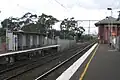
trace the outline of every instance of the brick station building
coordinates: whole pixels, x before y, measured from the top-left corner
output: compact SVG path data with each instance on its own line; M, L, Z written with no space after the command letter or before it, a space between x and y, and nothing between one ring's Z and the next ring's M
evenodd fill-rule
M110 39L110 36L115 37L120 35L120 19L119 21L120 17L119 19L120 14L118 17L119 18L114 18L110 16L111 17L106 17L106 18L96 23L95 24L96 27L98 27L98 36L100 40L101 43L109 43Z

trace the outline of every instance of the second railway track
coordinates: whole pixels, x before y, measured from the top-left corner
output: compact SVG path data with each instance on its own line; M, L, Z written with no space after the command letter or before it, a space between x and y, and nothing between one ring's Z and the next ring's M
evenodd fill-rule
M38 75L44 76L48 74L50 71L47 70L51 70L51 68L55 67L60 64L62 63L65 64L62 62L67 61L65 60L72 58L70 56L79 51L80 51L80 48L82 51L83 47L85 50L85 47L89 44L87 43L85 44L80 47L78 47L74 49L72 49L68 51L66 51L66 54L61 53L63 54L57 54L56 56L56 54L53 56L51 56L46 59L44 59L40 61L36 61L30 64L27 64L23 66L19 67L15 68L17 69L13 68L15 69L9 71L9 70L5 72L4 70L3 74L2 72L0 78L2 80L31 80L35 79ZM32 71L38 68L40 68L40 66L42 70L39 71L41 72L37 75L31 77L33 78L24 78L22 77L26 77L30 75L30 73L33 74L35 73ZM54 64L50 66L53 66L48 68L44 67L44 65L48 65L48 63L52 63ZM66 57L65 55L69 54L70 52L71 55ZM62 58L63 57L65 58ZM60 60L61 59L63 60ZM46 72L48 73L45 73Z

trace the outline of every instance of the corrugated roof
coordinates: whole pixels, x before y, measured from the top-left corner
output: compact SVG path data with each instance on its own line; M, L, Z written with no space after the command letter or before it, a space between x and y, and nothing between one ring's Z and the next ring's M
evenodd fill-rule
M46 34L36 32L32 32L22 31L13 31L13 33L20 34L18 33L27 34L31 34L44 35L45 37Z
M117 25L115 24L120 25L120 21L117 21L117 19L113 17L110 16L94 24L97 26L102 25L106 25L104 24L108 25L106 24L112 24Z

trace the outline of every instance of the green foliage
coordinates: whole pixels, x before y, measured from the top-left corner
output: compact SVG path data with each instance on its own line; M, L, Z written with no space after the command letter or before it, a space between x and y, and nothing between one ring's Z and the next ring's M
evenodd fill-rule
M25 25L23 26L28 25L32 23L35 23L34 19L38 18L37 17L37 15L35 14L33 14L29 12L27 12L27 13L23 15L20 19L21 21L20 20L21 24L23 24Z
M33 14L29 12L28 12L25 14L20 18L16 18L10 17L6 19L1 22L2 26L2 28L7 28L12 31L16 31L21 29L21 30L25 31L34 32L45 33L49 31L50 32L49 30L52 30L52 24L53 26L56 22L60 21L53 17L54 16L44 14L44 13L38 17L36 14Z
M54 25L57 21L58 23L58 20L52 16L51 15L47 15L43 13L42 14L42 15L38 17L38 21L35 22L37 23L31 23L22 27L23 32L24 31L37 32L46 34L48 37L53 38L51 37L55 36L56 32L56 30L52 29L52 25ZM30 13L27 14L22 17L26 17L24 16L28 17L29 16L25 16L29 14L30 16ZM54 36L53 34L54 31Z
M5 19L1 22L2 28L7 28L12 31L16 31L21 29L22 27L20 26L24 26L29 24L34 23L33 19L37 18L37 15L32 15L34 14L27 12L29 13L27 13L20 18L8 17L10 18Z
M27 12L27 13L22 16L23 17L18 18L10 17L6 19L1 22L2 26L3 29L8 28L8 30L15 31L21 30L29 32L34 32L43 33L47 35L48 37L53 38L56 36L60 36L60 38L65 39L74 39L75 35L77 40L78 39L79 39L85 30L82 26L78 26L77 23L77 22L73 17L69 19L68 18L63 20L60 25L60 29L62 30L58 31L52 28L52 26L56 23L60 21L51 15L48 15L43 13L39 16L35 14L33 14L29 12ZM3 34L5 33L1 33L1 35Z
M43 15L39 16L38 21L38 23L45 27L46 32L47 31L52 29L52 24L53 26L56 22L60 21L58 20L52 16L51 15L47 15L43 13L41 14Z
M15 21L19 20L17 18L9 17L9 18L4 20L1 22L2 28L5 28L3 29L7 28L12 31L16 28L14 27L21 27L17 24L19 23Z
M63 20L60 25L60 27L62 34L64 37L65 38L69 39L68 38L72 39L70 38L74 39L75 35L78 40L78 36L79 38L85 30L84 28L80 26L80 28L77 24L77 23L76 19L75 21L73 17L69 19L68 18Z

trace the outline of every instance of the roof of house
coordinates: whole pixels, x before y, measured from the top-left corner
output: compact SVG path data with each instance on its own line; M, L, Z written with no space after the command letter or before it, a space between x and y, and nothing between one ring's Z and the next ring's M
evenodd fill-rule
M24 34L28 34L37 35L41 35L45 36L45 34L41 33L33 32L21 31L13 31L13 33L17 34L21 34L19 33Z
M103 25L107 24L105 25L111 24L116 25L120 25L120 20L116 20L118 19L110 16L108 17L107 17L104 19L96 23L95 22L95 26Z

